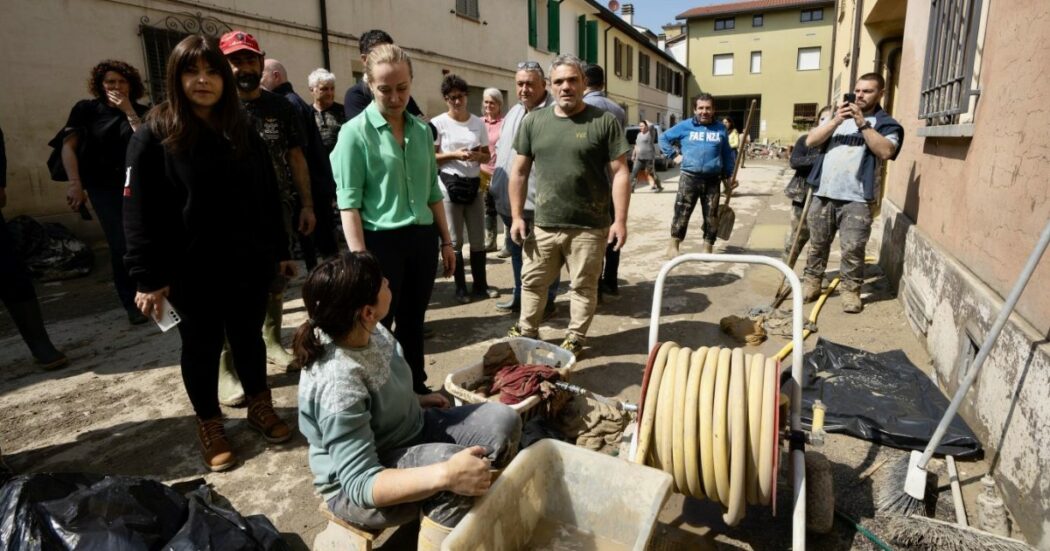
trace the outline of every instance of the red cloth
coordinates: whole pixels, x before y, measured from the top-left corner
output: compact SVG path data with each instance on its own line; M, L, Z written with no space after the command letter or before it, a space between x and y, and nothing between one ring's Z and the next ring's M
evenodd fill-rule
M492 394L500 392L500 402L507 405L516 404L539 392L541 383L545 381L551 381L559 379L559 373L553 368L547 365L537 364L518 364L504 367L496 374L492 388Z

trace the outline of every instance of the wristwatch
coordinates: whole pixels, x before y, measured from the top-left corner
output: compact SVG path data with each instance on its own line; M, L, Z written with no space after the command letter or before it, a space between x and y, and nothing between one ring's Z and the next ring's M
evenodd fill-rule
M864 130L872 127L871 123L866 120L863 125L859 126L858 127L858 132L862 132Z

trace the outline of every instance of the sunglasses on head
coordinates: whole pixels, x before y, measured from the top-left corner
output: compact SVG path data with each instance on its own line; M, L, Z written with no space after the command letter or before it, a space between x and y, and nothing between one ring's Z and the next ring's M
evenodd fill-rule
M525 61L517 64L517 70L528 69L532 70L535 69L541 69L540 63L533 61Z

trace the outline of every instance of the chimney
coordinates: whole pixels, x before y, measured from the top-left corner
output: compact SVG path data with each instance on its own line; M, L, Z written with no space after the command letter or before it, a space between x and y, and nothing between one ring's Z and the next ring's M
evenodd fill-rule
M626 3L622 5L621 12L621 17L629 24L633 26L633 18L634 8L632 3Z
M665 33L662 33L658 35L658 48L661 50L665 50L666 46L667 36Z

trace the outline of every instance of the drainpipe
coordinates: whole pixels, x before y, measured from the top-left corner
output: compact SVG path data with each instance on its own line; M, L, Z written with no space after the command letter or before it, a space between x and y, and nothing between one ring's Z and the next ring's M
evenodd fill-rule
M330 57L329 38L327 16L326 0L319 0L320 18L321 44L322 49L323 65L327 71L331 69Z
M605 85L607 86L610 74L608 62L608 57L609 47L607 36L608 38L608 32L612 29L612 25L610 22L604 32L603 39L604 51L603 70L605 71L606 81Z
M863 0L855 0L855 9L853 30L852 37L852 50L850 59L851 63L850 79L849 84L851 92L858 75L858 61L860 46L859 41L863 15Z
M833 90L834 60L837 35L839 6L845 0L837 0L835 7L835 12L834 16L835 20L835 25L833 25L829 68L827 97L825 105L832 105L832 99L831 101Z

